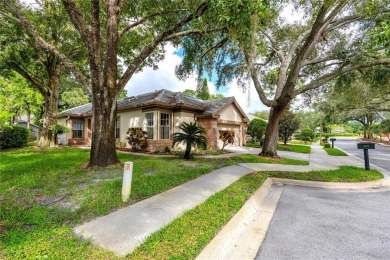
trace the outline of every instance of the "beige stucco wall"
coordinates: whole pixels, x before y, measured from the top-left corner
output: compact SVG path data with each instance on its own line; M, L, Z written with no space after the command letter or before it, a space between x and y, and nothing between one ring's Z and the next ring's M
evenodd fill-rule
M194 113L186 112L180 111L182 112L177 112L173 113L173 124L174 128L173 129L173 133L175 132L179 132L179 128L178 128L181 123L186 122L186 123L195 122L194 115ZM185 145L181 143L175 145L176 148L185 149Z
M175 132L179 131L178 127L181 123L186 122L186 123L195 122L194 115L194 113L184 112L175 112L174 115L174 132Z
M122 112L120 112L116 115L121 118L120 119L120 141L125 142L127 142L126 136L127 134L128 128L142 127L144 130L146 125L145 115L140 109L138 110Z
M226 107L220 111L219 116L220 116L219 119L224 120L226 120L238 122L242 122L242 116L238 109L237 109L233 103L231 104L230 104Z

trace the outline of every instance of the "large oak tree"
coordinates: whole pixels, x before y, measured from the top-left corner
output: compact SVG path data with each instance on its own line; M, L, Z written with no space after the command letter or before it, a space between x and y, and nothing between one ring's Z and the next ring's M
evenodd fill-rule
M298 14L305 14L298 22L289 22L281 16L281 7L279 1L270 1L270 15L253 10L251 23L244 27L235 25L236 18L230 17L228 23L229 34L222 38L205 41L201 44L194 44L195 41L186 40L183 44L186 56L177 72L181 76L185 75L194 70L205 67L216 69L219 76L217 84L223 86L235 79L245 87L248 80L252 82L262 103L271 108L262 154L269 156L277 156L278 126L281 115L294 98L310 90L329 85L334 80L345 73L390 63L390 59L385 56L387 40L371 40L379 21L385 20L389 13L388 6L382 1L366 1L327 0L323 1L288 1L291 5L295 5ZM378 29L383 30L383 26Z
M26 79L41 94L44 99L44 106L42 115L40 119L40 131L38 141L38 146L45 147L50 145L50 127L56 123L61 82L61 77L67 73L61 61L57 56L43 48L37 43L32 35L27 34L18 18L12 16L10 12L6 10L4 4L0 4L2 11L0 11L0 40L1 44L0 53L0 66L2 74L6 74L13 70ZM69 27L70 23L66 19L66 13L59 4L51 1L42 1L32 7L25 7L24 15L33 22L40 25L37 27L36 31L45 38L48 43L56 45L59 50L66 55L74 59L79 55L79 48L75 47L79 43L75 37L75 30Z
M79 83L90 90L93 104L92 143L89 166L105 166L118 163L115 147L115 140L114 131L117 106L116 102L118 96L132 76L144 66L149 65L154 65L164 56L163 43L170 41L175 42L178 38L193 34L201 34L223 30L214 23L210 23L211 16L207 17L207 12L211 7L209 1L172 1L164 0L160 1L148 0L143 1L99 0L83 1L61 0L62 4L68 14L69 19L79 34L83 47L86 51L86 59L88 63L88 71L84 72L68 55L60 50L57 45L50 42L36 30L40 24L35 24L24 15L24 8L15 5L9 0L4 1L13 15L42 48L59 59L66 68L70 70ZM194 27L202 29L189 29L190 25Z

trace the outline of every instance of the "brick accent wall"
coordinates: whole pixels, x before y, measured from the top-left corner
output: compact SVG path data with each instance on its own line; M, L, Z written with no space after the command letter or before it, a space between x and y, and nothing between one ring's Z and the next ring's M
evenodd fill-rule
M166 147L172 148L173 140L147 140L147 150L151 152L153 152L157 150L162 150Z
M75 138L73 139L68 139L68 144L69 146L76 145L89 145L91 144L89 139L85 138L79 139L80 138Z
M198 118L197 122L206 129L206 135L208 143L208 148L217 148L218 146L218 140L219 134L217 130L217 119L215 118Z

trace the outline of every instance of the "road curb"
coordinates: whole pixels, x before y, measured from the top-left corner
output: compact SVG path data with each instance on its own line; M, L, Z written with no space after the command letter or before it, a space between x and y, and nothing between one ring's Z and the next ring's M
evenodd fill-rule
M325 182L306 181L278 178L268 178L263 184L255 193L222 229L218 233L202 251L196 259L200 260L215 259L254 259L265 237L282 193L285 185L293 185L297 186L330 189L340 192L377 192L390 191L390 180L386 177L375 181L351 183Z
M262 242L264 239L278 202L283 190L283 185L276 187L271 187L273 183L272 178L268 178L265 182L233 217L201 252L196 259L200 260L215 259L254 259Z

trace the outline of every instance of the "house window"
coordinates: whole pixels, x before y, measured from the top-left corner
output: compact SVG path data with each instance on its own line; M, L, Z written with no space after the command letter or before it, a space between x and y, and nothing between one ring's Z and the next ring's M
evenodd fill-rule
M170 129L170 114L166 113L161 113L160 129L161 137L160 139L169 139L170 137L170 133L169 135Z
M116 139L120 139L120 117L118 117L120 116L116 117L115 124L115 137Z
M81 121L74 121L73 124L72 128L73 130L73 138L83 138L83 122Z
M153 139L154 137L154 114L152 113L146 113L146 124L147 138L149 139Z

